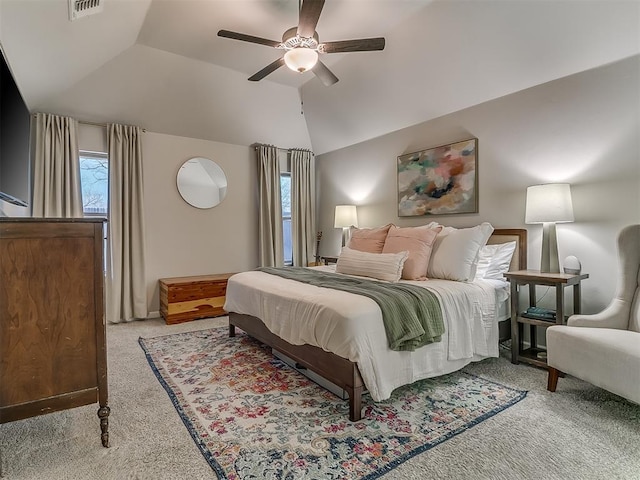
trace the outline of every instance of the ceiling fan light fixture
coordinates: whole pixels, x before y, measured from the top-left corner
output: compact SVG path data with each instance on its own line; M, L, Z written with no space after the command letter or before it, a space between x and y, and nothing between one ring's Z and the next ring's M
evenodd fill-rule
M312 70L315 76L326 86L334 85L339 80L324 63L319 60L319 53L325 54L384 50L386 40L382 37L355 39L320 43L316 28L321 13L326 0L299 0L298 25L287 29L282 36L282 42L226 30L218 30L218 36L271 47L285 51L285 54L257 72L247 79L254 82L261 80L286 64L289 69L301 73ZM72 1L103 1L101 0L68 0Z
M284 60L287 67L294 71L301 73L305 72L315 66L318 60L318 52L312 49L304 47L297 47L299 48L294 48L287 51L284 56Z

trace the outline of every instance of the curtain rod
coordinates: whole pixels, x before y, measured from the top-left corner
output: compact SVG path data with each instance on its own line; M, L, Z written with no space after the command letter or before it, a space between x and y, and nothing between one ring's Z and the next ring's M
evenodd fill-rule
M254 149L254 150L258 150L258 148L263 146L266 147L275 147L277 150L289 152L296 151L307 151L311 153L313 153L311 150L299 148L291 148L287 149L279 147L276 147L272 145L257 143L255 143L251 145Z
M272 145L257 143L252 144L254 150L258 150L259 147L275 147L277 150L284 151L288 152L290 149L280 148L282 147L276 147Z
M107 128L107 124L105 123L92 122L88 121L84 121L78 120L78 123L81 124L95 126L106 128ZM146 133L147 130L145 128L141 128L142 133Z
M107 128L107 123L101 123L88 121L78 120L78 123L81 124L95 126ZM141 128L142 132L146 133L147 130L145 128ZM31 115L35 118L38 114L33 114Z

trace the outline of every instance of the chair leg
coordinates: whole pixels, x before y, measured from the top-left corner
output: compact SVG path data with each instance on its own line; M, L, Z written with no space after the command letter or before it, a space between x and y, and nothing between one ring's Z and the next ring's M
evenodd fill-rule
M556 390L558 379L560 375L564 376L560 371L552 367L548 367L548 381L547 390L553 392L557 391Z

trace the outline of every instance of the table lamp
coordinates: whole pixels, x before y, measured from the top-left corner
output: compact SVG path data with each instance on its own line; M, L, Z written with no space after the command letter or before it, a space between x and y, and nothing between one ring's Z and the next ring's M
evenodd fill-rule
M565 223L574 221L570 184L564 183L561 184L548 184L529 186L527 189L525 223L530 224L543 223L543 230L541 264L540 271L544 273L560 273L556 229L556 223Z
M334 228L343 228L342 239L342 246L344 247L348 242L350 235L350 227L353 226L357 227L358 226L356 205L336 205L335 210L335 219Z

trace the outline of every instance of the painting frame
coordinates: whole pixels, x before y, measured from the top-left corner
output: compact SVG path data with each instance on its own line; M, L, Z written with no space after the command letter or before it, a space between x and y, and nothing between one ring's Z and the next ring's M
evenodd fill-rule
M474 137L397 156L397 201L399 217L413 217L417 216L471 214L479 212L478 177L478 139Z

